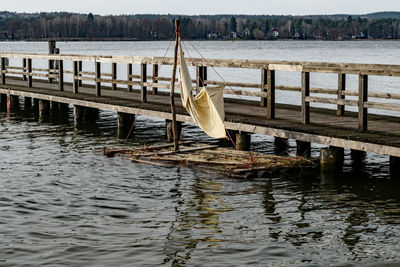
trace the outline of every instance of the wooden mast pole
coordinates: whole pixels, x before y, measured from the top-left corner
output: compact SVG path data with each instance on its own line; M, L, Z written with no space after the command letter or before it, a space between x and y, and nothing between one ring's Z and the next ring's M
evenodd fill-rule
M174 61L172 77L171 84L170 101L171 105L172 119L172 125L174 144L174 151L178 151L179 149L178 136L178 132L176 118L176 114L174 98L175 81L176 77L177 63L178 47L179 41L180 35L179 37L180 19L176 19L175 22L176 39L175 43L174 56Z

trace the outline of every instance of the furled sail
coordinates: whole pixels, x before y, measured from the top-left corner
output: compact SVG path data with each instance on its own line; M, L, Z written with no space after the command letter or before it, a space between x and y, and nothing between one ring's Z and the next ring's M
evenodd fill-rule
M224 119L225 115L224 108L223 87L203 87L199 93L195 96L193 94L192 89L192 82L187 65L184 58L181 42L179 40L179 47L178 68L179 72L178 85L180 89L182 104L195 122L205 133L214 138L226 138L226 133L224 123Z

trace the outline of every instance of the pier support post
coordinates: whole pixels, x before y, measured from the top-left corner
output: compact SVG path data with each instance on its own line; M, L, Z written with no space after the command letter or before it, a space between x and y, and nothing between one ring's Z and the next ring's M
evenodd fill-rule
M168 143L172 143L174 142L173 133L173 125L172 120L166 120L166 138ZM178 140L180 140L182 128L182 122L178 122L177 120L177 130Z
M236 135L238 132L239 131L231 130L227 130L227 138L220 139L219 142L219 146L224 147L235 147L236 145Z
M51 39L48 43L49 55L53 54L55 53L56 45L56 41L52 40ZM49 70L48 74L50 75L54 74L54 60L49 60L48 65ZM48 81L50 83L54 82L53 81L53 78L50 78L49 76Z
M365 156L366 158L366 153L365 151L355 150L351 149L351 153L352 165L353 171L358 172L360 172L362 169L364 164Z
M0 109L1 111L5 111L7 107L7 95L5 94L0 94Z
M306 158L310 158L311 156L311 142L307 142L296 140L297 148L296 155L299 156Z
M322 148L320 154L320 158L321 172L325 173L330 172L342 172L343 168L344 154L344 150L343 148L335 147L330 147L328 148Z
M15 110L19 108L19 96L9 95L7 101L7 110L10 111Z
M24 97L24 108L27 109L31 109L32 107L32 98L28 97Z
M74 125L75 127L79 127L84 121L88 124L94 124L97 120L99 117L99 110L94 108L90 108L76 105L74 105ZM63 108L68 110L68 104L65 108L65 105Z
M283 138L275 137L274 142L274 151L276 155L286 155L288 154L288 150L289 146L288 140L287 138Z
M117 63L112 63L112 80L115 81L117 78ZM117 90L117 84L114 82L112 84L112 90Z
M251 136L249 133L245 132L238 132L236 135L236 149L240 151L250 151L251 141Z
M132 131L134 126L135 120L135 115L133 114L124 113L118 112L117 125L117 138L120 139L127 138L131 130L132 128Z
M81 106L75 105L74 106L73 112L74 116L74 126L77 127L81 125L83 121L84 115L84 110L85 108Z
M390 156L389 159L390 173L392 178L398 177L400 173L400 157Z
M50 101L44 100L40 100L40 98L38 103L39 109L39 121L43 121L44 118L50 115Z

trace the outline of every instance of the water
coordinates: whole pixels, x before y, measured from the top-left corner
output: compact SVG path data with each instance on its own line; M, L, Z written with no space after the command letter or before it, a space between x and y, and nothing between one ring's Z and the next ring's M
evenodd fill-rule
M398 266L400 262L400 195L398 191L400 180L389 176L387 156L368 154L363 165L352 163L349 151L346 151L344 173L331 177L312 173L305 175L290 173L273 177L241 180L206 174L185 168L166 168L132 163L123 157L109 158L102 155L102 147L122 146L126 141L116 139L116 115L110 112L101 112L99 121L79 129L74 128L72 110L62 118L54 116L40 124L33 110L25 109L21 100L21 109L7 117L5 111L0 113L0 266L221 266L319 266L323 265L342 266ZM397 63L400 56L398 52L399 42L196 42L209 57L255 58L256 51L262 52L266 59L311 60L324 61L323 54L331 54L330 61L357 61L362 59L367 63ZM63 52L106 54L129 54L152 55L152 50L160 56L167 42L143 43L59 43ZM133 138L126 143L132 145L164 140L164 121L139 116ZM0 43L1 50L45 51L46 43ZM273 154L273 138L254 135L252 149ZM184 126L184 139L212 142L194 126ZM314 145L312 154L317 157L319 146ZM227 53L224 45L234 47ZM355 52L360 55L351 60Z

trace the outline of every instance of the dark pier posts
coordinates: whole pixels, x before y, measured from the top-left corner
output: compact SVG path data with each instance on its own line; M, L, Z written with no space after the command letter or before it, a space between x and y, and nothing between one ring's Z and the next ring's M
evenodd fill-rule
M310 104L307 100L307 97L310 96L310 73L308 72L302 72L301 76L302 78L302 109L301 107L302 115L302 123L305 124L309 124L310 122Z
M274 140L274 150L275 154L280 155L286 155L288 154L288 150L289 146L288 140L287 138L283 138L275 137Z
M43 120L50 115L50 101L44 100L39 99L38 105L39 117L39 121L41 122L45 121Z
M147 87L143 84L147 82L147 64L143 64L142 62L141 67L141 101L144 103L148 102L147 101Z
M56 41L52 40L48 41L48 51L49 55L55 54L56 45ZM54 60L49 60L48 64L48 68L49 70L48 74L51 75L54 73ZM53 82L53 78L49 77L48 79L49 83L51 83Z
M10 112L19 108L19 97L14 95L8 95L7 100L7 111Z
M120 139L127 138L133 129L134 128L135 120L135 115L133 114L124 113L118 112L117 125L117 138Z
M101 81L100 83L101 75L101 63L96 61L95 63L95 67L96 83L96 96L101 96Z
M83 125L83 123L91 124L93 125L97 120L99 116L99 110L95 108L90 108L77 105L74 105L73 113L74 115L74 126L78 128ZM60 110L62 108L68 108L60 106Z
M320 158L321 172L324 173L335 172L339 173L342 172L343 168L344 156L344 149L339 147L334 147L332 146L328 148L322 148L320 154Z
M296 140L297 148L296 152L297 156L300 156L306 158L310 158L311 156L311 142L307 142Z
M351 157L352 167L353 171L358 172L359 172L362 170L364 163L365 158L366 156L366 152L358 150L351 149Z
M3 85L7 84L6 83L6 79L7 65L7 58L2 57L1 60L1 80Z
M251 135L250 133L239 131L241 132L236 133L236 149L240 151L250 151L251 141Z
M7 108L7 95L5 94L0 94L0 111L5 111Z
M64 91L64 67L63 60L59 60L58 63L59 85L59 87L60 91Z
M206 82L208 74L207 73L207 67L205 66L198 66L197 69L198 76L197 83L197 93L199 92L201 87L207 86Z
M22 63L23 67L23 71L24 73L22 77L25 82L27 79L27 77L25 73L26 73L27 67L27 59L25 58L23 58Z
M358 120L358 127L360 131L367 131L368 127L368 109L364 107L364 103L368 101L368 75L359 74L359 99Z
M159 65L157 64L153 64L153 72L152 85L153 83L152 88L152 94L154 95L158 94L158 86L157 88L158 79Z
M133 64L129 63L127 65L127 79L130 83L132 80L132 73L133 73L132 69L132 65ZM131 92L132 92L133 88L133 86L129 84L127 87L128 91Z
M345 99L345 95L344 92L346 89L346 74L340 74L342 73L338 74L338 97L337 95L338 100L343 100ZM344 116L345 109L345 105L343 105L339 104L338 106L337 104L337 115L340 116Z
M262 69L261 72L261 90L263 93L267 92L267 98L263 97L261 97L261 106L266 106L267 108L267 118L268 120L276 118L275 117L275 70Z
M79 75L79 71L78 64L80 64L76 61L73 61L73 93L78 93L79 87L79 81L78 79Z
M82 61L78 61L78 75L81 79L82 75L83 67ZM82 82L84 82L80 79L79 78L78 85L78 86L82 86Z
M33 84L32 69L32 60L30 57L27 61L28 75L28 87L31 88Z
M400 157L390 156L389 159L390 173L393 179L394 178L398 178L400 175Z
M112 80L115 81L117 78L117 63L112 63ZM112 90L117 90L117 84L114 82L112 84Z
M168 143L172 143L174 142L173 133L173 125L172 120L166 120L166 138ZM180 139L182 128L182 123L177 121L177 130L178 140Z

